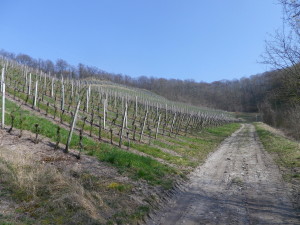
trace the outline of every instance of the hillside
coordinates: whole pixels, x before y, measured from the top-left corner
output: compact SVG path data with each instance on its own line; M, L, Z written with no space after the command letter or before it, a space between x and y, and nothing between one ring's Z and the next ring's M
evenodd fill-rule
M105 81L60 79L33 68L28 67L11 60L1 59L0 66L3 72L4 82L1 82L1 91L5 90L5 114L0 114L0 118L5 115L1 132L0 176L1 188L0 221L4 223L23 224L122 224L127 223L134 224L141 220L151 209L162 202L178 182L183 182L191 171L204 161L208 154L212 151L228 136L239 127L232 115L223 111L168 101L164 98L145 90L135 89ZM1 108L4 101L1 97Z
M299 119L299 109L300 105L298 65L288 66L284 66L279 69L255 75L237 80L223 80L210 83L200 82L196 82L192 80L186 80L166 79L141 76L137 78L133 78L127 75L109 73L95 67L82 64L81 63L76 66L68 64L65 60L59 59L55 63L50 60L35 59L25 54L20 54L16 55L1 49L0 55L8 59L14 60L23 65L42 70L45 73L58 74L66 79L71 78L85 80L92 80L97 83L109 85L113 89L117 86L127 89L128 94L130 93L134 95L133 91L128 90L140 90L139 95L145 97L150 100L151 96L162 104L175 105L180 103L196 106L195 110L198 111L197 107L219 110L223 110L231 112L236 112L259 113L263 121L270 125L284 130L289 136L300 139L300 131L299 124L293 122ZM169 101L174 101L171 103L165 103Z
M236 214L236 210L245 212L252 221L298 221L298 215L293 209L299 207L299 146L297 142L277 137L265 130L266 126L257 124L256 128L266 150L276 154L270 156L265 153L253 125L241 124L236 117L242 117L248 120L256 120L257 113L233 113L171 101L147 90L132 87L92 78L76 79L60 77L20 64L13 60L2 58L0 64L2 69L1 92L0 170L0 222L6 224L135 224L144 223L153 224L157 220L165 220L155 210L159 208L162 214L167 206L166 214L175 222L179 216L193 220L193 208L202 207L202 211L207 213L199 215L206 221L222 219L226 224L233 220L238 221L242 218ZM236 196L239 204L224 214L219 215L220 209L214 205L230 204L232 194ZM174 207L184 208L183 212L169 214L169 202L177 202L180 195L182 200ZM264 211L268 202L268 213L257 214L252 210L244 211L252 205L248 201L257 201L257 209ZM206 193L200 199L199 192L194 199L208 201L205 207L190 197L195 188ZM287 214L277 214L275 209L284 204ZM264 167L270 169L262 175L264 179L256 179L257 171L265 171ZM267 195L275 186L278 191L273 195ZM208 216L211 211L216 215L213 219ZM253 160L257 158L261 159L259 165ZM288 196L295 196L293 201L288 200ZM267 197L262 200L258 192ZM255 183L255 190L249 187ZM282 202L279 196L285 196ZM288 189L284 188L288 181ZM272 184L268 183L272 177Z

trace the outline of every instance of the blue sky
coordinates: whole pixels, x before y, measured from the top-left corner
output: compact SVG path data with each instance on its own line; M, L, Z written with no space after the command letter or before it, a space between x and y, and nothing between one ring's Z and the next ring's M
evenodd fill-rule
M126 74L135 77L142 75L148 76L181 79L191 79L209 82L218 80L239 78L263 72L271 68L258 62L264 50L264 42L276 29L281 27L281 8L275 0L121 0L0 0L0 48L16 53L24 53L36 58L55 60L61 58L74 65L82 63L102 69L110 72Z

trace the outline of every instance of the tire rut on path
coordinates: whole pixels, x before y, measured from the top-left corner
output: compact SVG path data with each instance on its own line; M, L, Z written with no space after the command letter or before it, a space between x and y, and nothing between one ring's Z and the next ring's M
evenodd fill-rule
M183 188L179 192L173 199L169 200L168 205L159 212L153 213L150 218L146 223L150 225L155 224L162 224L166 225L183 224L191 225L196 224L300 224L299 216L293 208L290 200L288 196L288 192L279 170L268 153L264 151L262 146L256 134L254 126L249 124L244 124L241 128L224 141L221 145L206 161L203 165L198 167L191 175L189 183Z

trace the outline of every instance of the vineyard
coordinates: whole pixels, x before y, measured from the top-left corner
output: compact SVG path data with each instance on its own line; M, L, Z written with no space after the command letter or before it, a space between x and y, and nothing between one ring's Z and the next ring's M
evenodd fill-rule
M191 171L205 159L206 155L239 126L234 118L227 112L197 107L171 101L145 90L131 88L106 81L91 79L79 80L49 74L17 63L1 57L0 61L1 75L1 127L9 133L16 131L19 138L21 138L25 129L34 133L33 144L38 144L43 136L52 139L54 151L60 149L65 153L69 153L71 149L75 158L81 159L83 154L87 154L116 167L119 171L136 180L143 180L154 186L158 186L165 190L170 189L178 178L183 177Z
M13 98L50 118L70 127L70 133L65 150L67 153L72 137L72 133L74 129L83 135L87 135L101 141L117 145L121 148L125 146L129 148L137 143L142 143L146 144L150 143L154 140L161 139L165 137L175 138L179 135L196 134L204 128L218 126L233 122L233 118L221 111L211 111L177 103L170 102L163 98L145 92L111 84L95 80L88 80L58 79L54 76L20 65L14 62L1 59L2 71L1 89L3 102L5 104L5 94ZM2 127L4 127L5 121L5 106L2 106ZM15 110L6 116L14 118Z

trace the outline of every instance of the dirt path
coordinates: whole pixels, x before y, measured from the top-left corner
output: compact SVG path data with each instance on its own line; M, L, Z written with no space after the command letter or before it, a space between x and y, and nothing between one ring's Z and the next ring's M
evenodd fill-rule
M170 200L167 206L159 212L149 216L153 219L146 224L173 224L270 224L300 224L300 220L293 208L278 168L273 161L269 154L264 151L258 139L253 125L246 124L224 141L217 151L212 154L203 165L197 168L190 178L190 183L185 186L176 196L176 198Z

